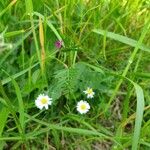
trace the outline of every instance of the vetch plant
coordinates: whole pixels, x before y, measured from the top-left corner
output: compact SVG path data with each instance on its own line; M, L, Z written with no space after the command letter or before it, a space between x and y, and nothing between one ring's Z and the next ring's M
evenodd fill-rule
M107 1L91 1L87 0L81 1L75 0L71 3L69 0L44 2L40 0L35 1L31 0L20 1L14 0L0 0L0 149L41 149L104 149L118 149L143 150L150 150L150 103L149 99L150 71L149 63L150 55L150 27L149 0L124 2L118 0L109 2Z
M48 109L48 106L51 105L52 101L52 97L51 99L48 95L40 94L35 101L35 105L38 106L36 107L42 110L45 106L45 109Z
M59 49L62 47L63 42L61 41L56 41L55 43L55 47Z

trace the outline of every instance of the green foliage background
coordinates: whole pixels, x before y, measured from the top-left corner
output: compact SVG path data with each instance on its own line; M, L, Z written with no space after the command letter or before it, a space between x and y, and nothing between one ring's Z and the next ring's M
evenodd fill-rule
M150 10L150 0L138 0L134 1L130 0L97 0L93 1L81 0L0 0L0 7L0 90L0 149L56 149L107 150L137 149L144 150L150 149L150 56ZM39 111L35 106L34 101L41 92L47 94L53 98L53 104L46 112L45 110ZM80 115L76 110L76 103L82 99L87 100L91 105L90 111L85 115ZM92 87L96 93L94 99L87 99L83 92L87 87ZM63 45L61 49L55 48L55 42L62 39ZM43 38L40 32L40 27L43 27ZM42 43L44 46L44 60L42 53ZM40 42L44 39L43 43Z

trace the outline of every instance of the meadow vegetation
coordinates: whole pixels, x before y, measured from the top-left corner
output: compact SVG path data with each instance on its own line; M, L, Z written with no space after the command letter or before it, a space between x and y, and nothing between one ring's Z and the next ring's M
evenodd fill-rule
M0 0L0 150L78 150L150 150L150 45L150 0L47 0ZM40 109L35 105L35 101L40 94L48 95L51 99L51 105L46 109ZM87 101L87 111L83 112L77 109L79 102ZM87 98L86 91L88 87L92 89L93 95Z

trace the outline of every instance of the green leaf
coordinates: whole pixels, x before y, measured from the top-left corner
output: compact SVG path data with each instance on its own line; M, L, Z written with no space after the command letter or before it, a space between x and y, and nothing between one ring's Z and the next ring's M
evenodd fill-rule
M38 69L34 71L32 76L32 80L33 84L37 84L36 83L40 76L40 70Z

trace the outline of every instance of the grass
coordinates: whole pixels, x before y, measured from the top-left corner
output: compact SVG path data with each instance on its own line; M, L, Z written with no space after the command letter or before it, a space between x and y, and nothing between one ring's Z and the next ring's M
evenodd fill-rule
M149 94L150 88L150 68L149 64L150 54L150 18L149 11L150 3L148 0L126 1L112 1L64 0L58 0L54 1L50 0L27 0L23 1L19 0L1 0L0 3L0 150L11 149L46 149L64 149L71 150L78 149L85 150L89 149L100 150L120 150L124 149L141 150L150 150L150 123L149 119L150 113L150 98ZM48 110L39 110L35 105L35 101L38 96L44 93L52 97L52 104ZM76 109L77 102L82 99L85 100L90 104L91 108L87 114L81 115ZM88 87L92 87L95 93L94 99L87 99L83 92ZM64 41L60 49L55 46L55 41Z

